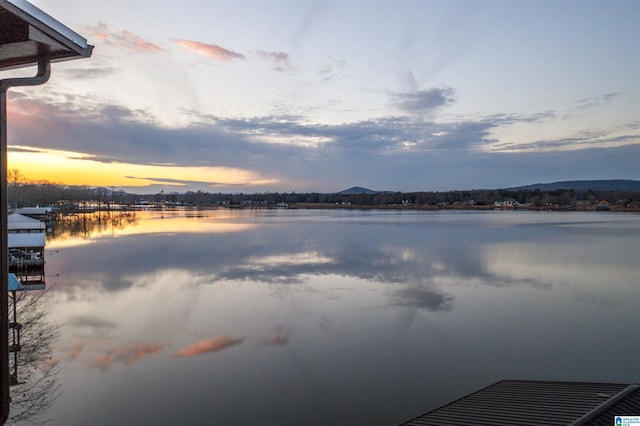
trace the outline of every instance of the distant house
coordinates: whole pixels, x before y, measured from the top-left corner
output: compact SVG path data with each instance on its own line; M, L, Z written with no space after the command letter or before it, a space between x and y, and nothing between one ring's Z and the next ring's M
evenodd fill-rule
M494 203L494 207L501 208L518 208L530 206L529 205L528 203L523 204L512 198L507 198L509 199L495 201Z
M594 209L598 211L603 211L610 210L610 205L608 202L603 200L594 205Z
M151 202L147 200L138 200L140 201L136 201L134 205L134 208L140 210L145 210L151 208L152 206Z
M580 201L576 201L576 210L588 210L588 209L590 206L589 202L584 200L578 200Z

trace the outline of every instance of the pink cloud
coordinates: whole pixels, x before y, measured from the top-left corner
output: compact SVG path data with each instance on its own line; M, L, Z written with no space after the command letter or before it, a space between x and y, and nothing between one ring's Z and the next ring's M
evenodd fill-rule
M213 352L217 352L230 347L243 343L245 339L241 338L234 339L227 336L220 336L218 337L208 338L196 343L190 345L180 350L174 354L175 357L179 357L200 355Z
M110 350L107 352L94 358L90 365L103 371L109 370L113 363L118 363L124 365L130 365L161 350L169 344L132 343L130 344Z
M235 59L245 59L245 56L237 52L226 49L214 44L208 44L196 41L178 39L174 39L174 42L185 49L196 54L222 61L227 61Z
M90 28L90 38L96 39L108 45L118 49L136 53L147 53L166 52L166 50L154 43L144 39L141 37L127 30L118 31L118 32L110 30L105 24L100 23L98 26Z

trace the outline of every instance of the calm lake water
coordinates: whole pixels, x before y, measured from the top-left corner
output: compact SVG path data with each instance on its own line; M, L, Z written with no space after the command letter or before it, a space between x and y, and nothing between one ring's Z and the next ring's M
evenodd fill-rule
M48 294L48 321L62 325L54 350L62 392L49 415L59 425L204 425L394 425L501 379L515 379L640 382L640 215L605 213L460 212L305 210L185 210L136 213L136 220L60 233L48 242L47 272L52 289Z

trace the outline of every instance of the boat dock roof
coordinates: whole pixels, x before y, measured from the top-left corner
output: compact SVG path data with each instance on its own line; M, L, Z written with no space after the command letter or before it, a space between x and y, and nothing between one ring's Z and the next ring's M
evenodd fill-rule
M11 214L7 217L9 231L34 230L40 230L44 231L46 227L45 223L39 220L31 218L27 216L17 213Z
M502 380L478 391L401 424L405 426L455 425L613 425L617 416L640 416L640 384L599 383L514 380Z

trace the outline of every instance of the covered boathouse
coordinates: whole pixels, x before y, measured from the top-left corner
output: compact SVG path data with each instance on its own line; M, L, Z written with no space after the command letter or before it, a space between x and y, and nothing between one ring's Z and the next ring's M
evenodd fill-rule
M402 424L402 426L486 425L490 426L503 425L602 425L610 426L621 424L631 416L640 418L640 384L599 383L513 380L502 380L478 391L442 406Z
M23 284L44 284L44 263L45 265L44 253L46 241L46 226L44 222L19 214L12 214L8 216L8 246L9 254L8 264L10 273L14 273Z

